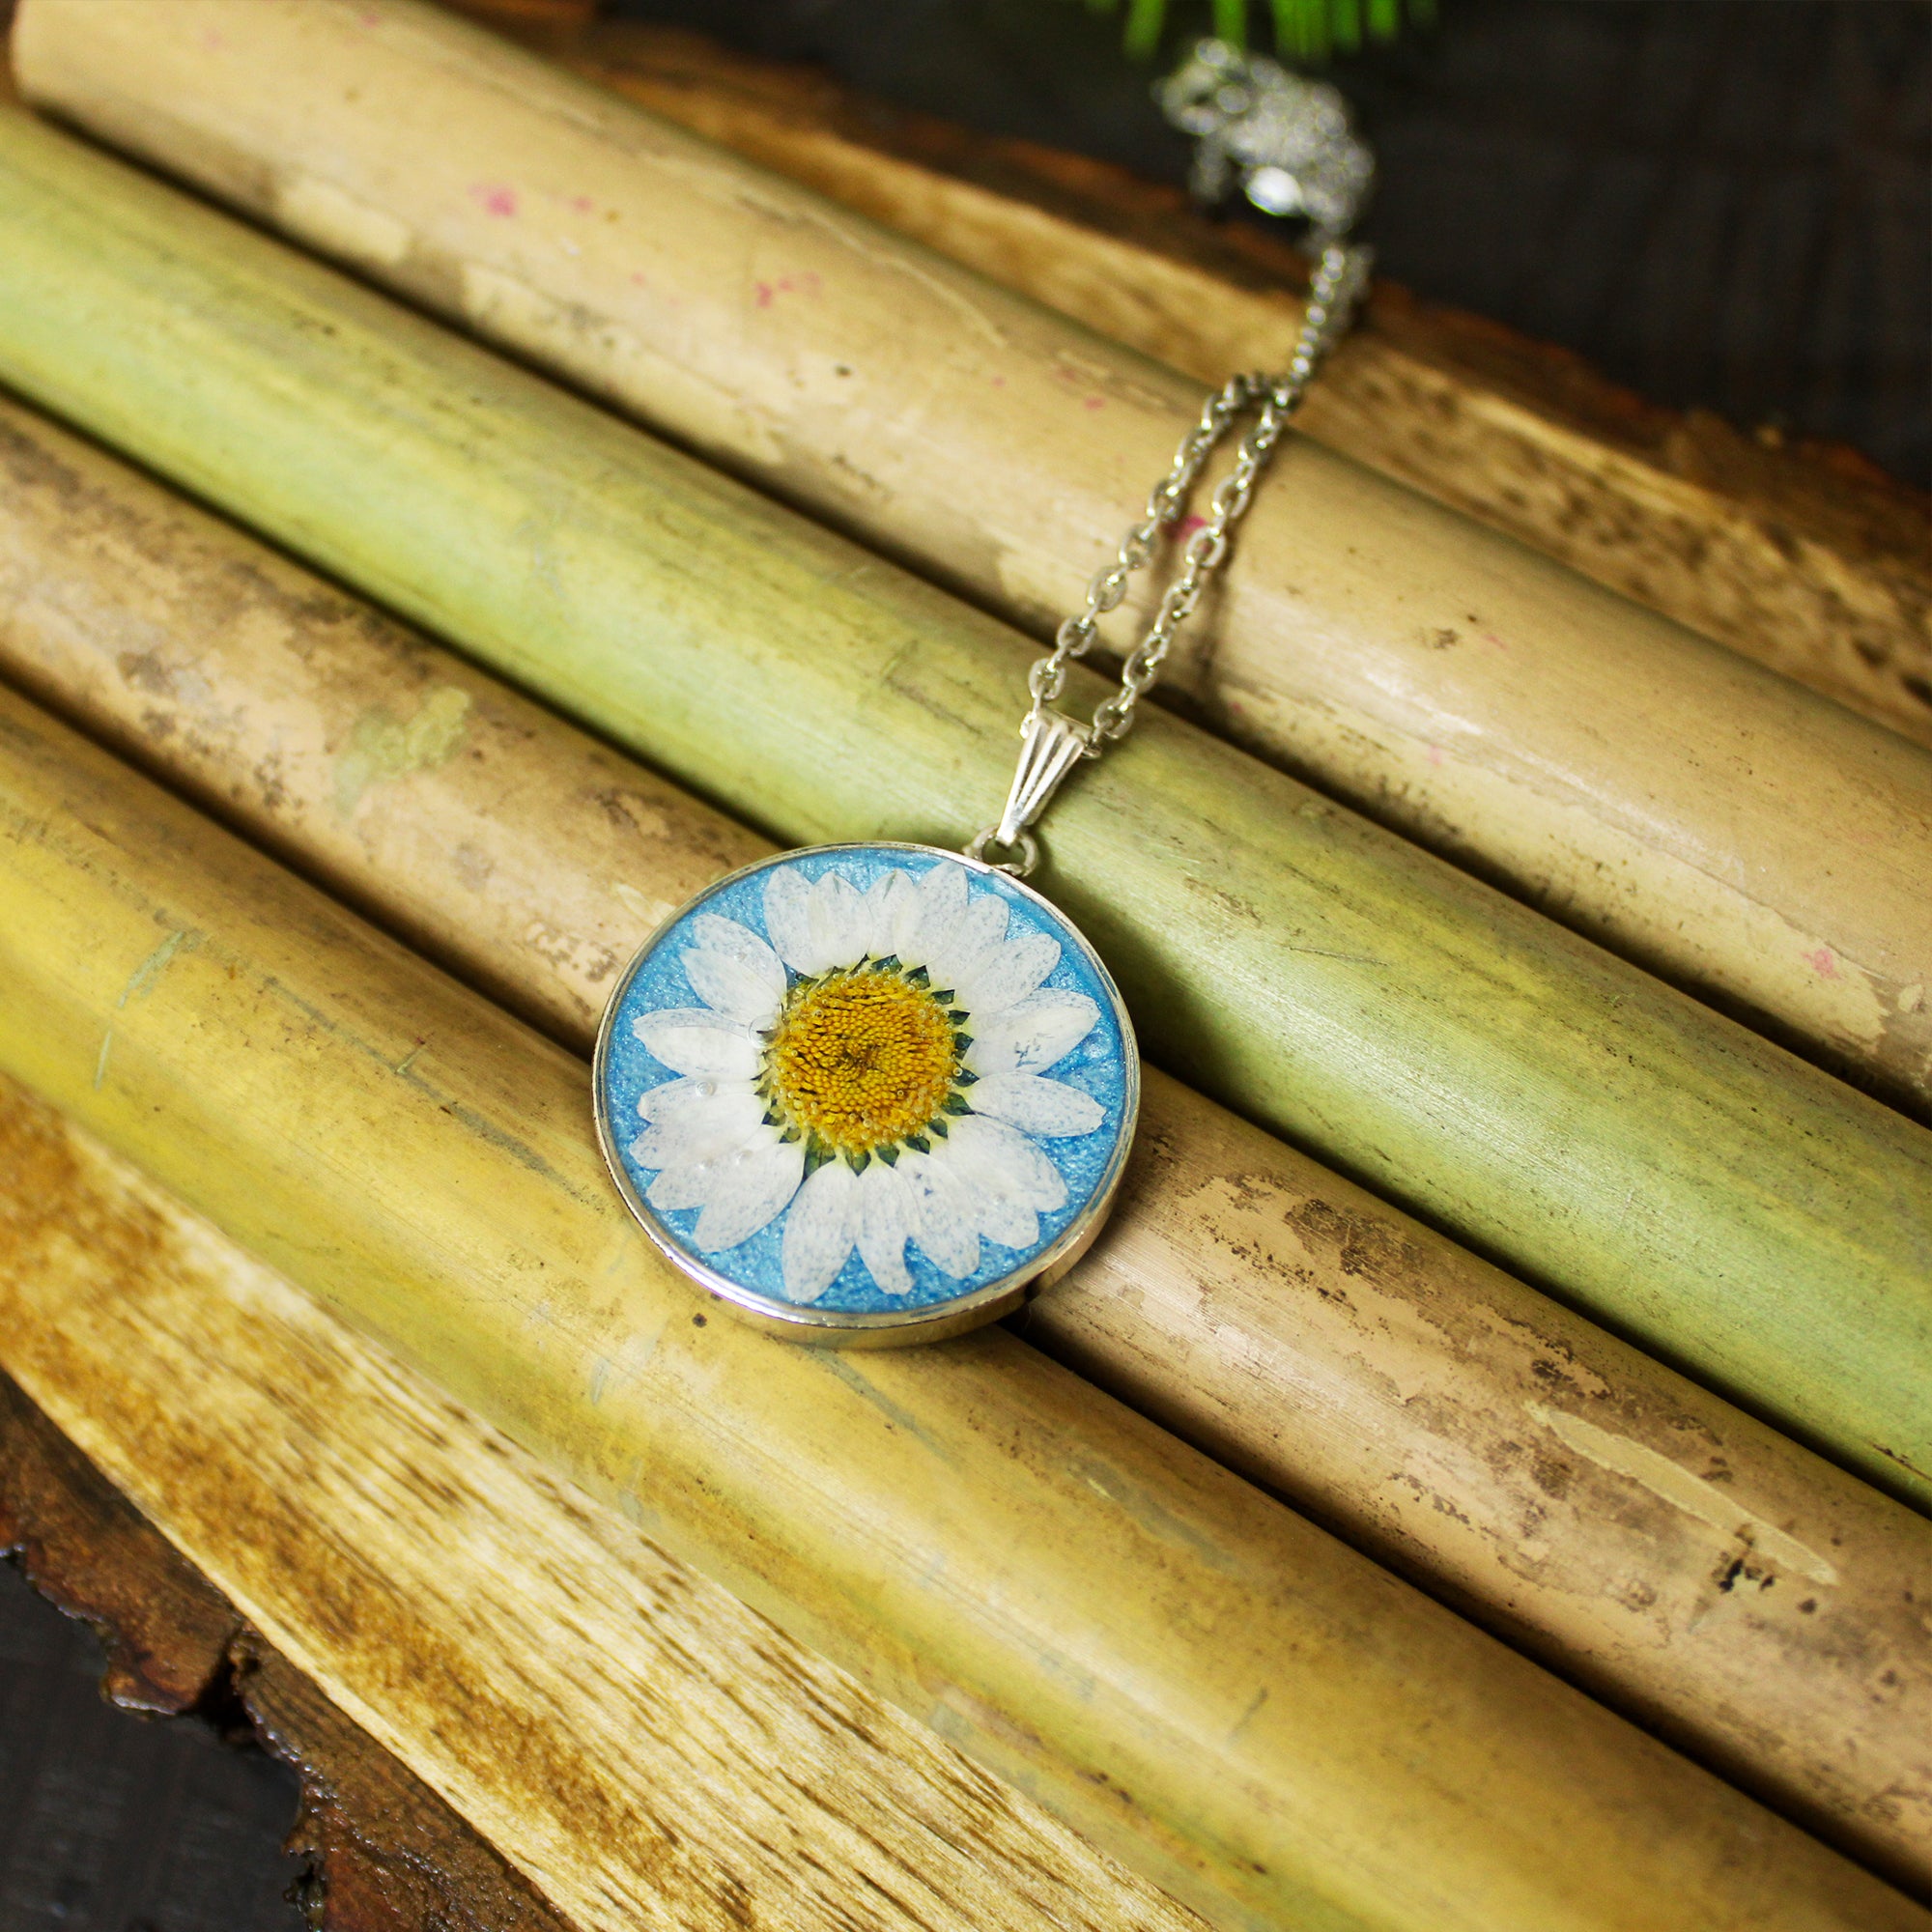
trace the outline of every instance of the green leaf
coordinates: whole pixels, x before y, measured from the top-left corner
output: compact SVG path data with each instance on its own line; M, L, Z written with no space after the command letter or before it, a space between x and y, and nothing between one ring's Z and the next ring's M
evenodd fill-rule
M1405 14L1411 24L1427 27L1436 20L1437 0L1270 0L1275 53L1292 65L1321 64L1334 52L1357 52L1366 39L1386 42L1399 36ZM1129 58L1148 61L1158 54L1169 23L1166 0L1129 0L1122 45ZM1196 23L1237 49L1248 46L1249 0L1208 0L1205 20L1197 7L1184 8L1176 24ZM1113 14L1117 0L1084 0L1092 14Z
M1157 51L1164 23L1165 0L1130 0L1123 40L1124 50L1131 59L1148 59Z

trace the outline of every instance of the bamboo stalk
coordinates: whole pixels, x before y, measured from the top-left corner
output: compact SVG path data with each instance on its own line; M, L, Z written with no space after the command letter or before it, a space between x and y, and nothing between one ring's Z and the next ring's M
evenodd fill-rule
M1140 1147L1107 1239L1027 1317L1027 1337L1230 1466L1262 1483L1903 1884L1931 1887L1932 1654L1916 1604L1918 1579L1932 1574L1932 1526L1150 1068ZM586 1051L615 968L674 905L767 846L407 630L22 409L0 406L0 670L577 1050Z
M1041 635L1072 607L1200 405L1190 383L457 20L403 0L25 0L14 43L26 93L542 364ZM1278 457L1216 607L1179 647L1168 679L1216 727L1632 958L1926 1111L1932 1085L1932 756L1300 439ZM1122 613L1115 642L1147 613L1143 598Z
M1846 450L1745 436L1707 410L1668 411L1609 384L1573 355L1382 284L1350 342L1313 393L1299 424L1315 440L1509 533L1602 583L1932 747L1932 571L1925 556L1923 498ZM850 95L819 71L752 59L682 30L633 20L592 21L534 36L494 0L459 0L457 6L639 104L1201 383L1218 386L1231 369L1279 367L1300 321L1306 260L1283 240L1202 214L1180 191L1079 156L935 122Z
M584 1067L18 699L0 698L0 1063L234 1236L599 1494L620 1498L648 1535L1221 1924L1647 1931L1665 1914L1718 1925L1925 1927L1918 1907L997 1329L945 1347L859 1357L788 1347L701 1311L612 1199L588 1129Z
M1108 1932L1123 1923L1179 1932L1202 1922L684 1565L257 1262L11 1080L0 1087L0 1362L275 1647L466 1817L584 1932L627 1932L665 1922L715 1932L759 1927Z
M1903 1495L1932 1501L1932 1135L1178 719L1155 714L1056 805L1046 883L1108 955L1155 1062L1384 1189ZM360 287L19 115L0 115L0 375L601 728L685 783L792 840L890 835L958 845L1007 788L1027 646L996 623Z

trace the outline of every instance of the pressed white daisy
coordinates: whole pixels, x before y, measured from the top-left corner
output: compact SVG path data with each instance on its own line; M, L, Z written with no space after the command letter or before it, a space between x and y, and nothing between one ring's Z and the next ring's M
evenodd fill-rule
M637 1106L646 1125L629 1149L639 1168L654 1172L645 1198L658 1211L698 1210L691 1240L708 1254L736 1247L781 1217L782 1295L797 1304L821 1298L856 1250L878 1290L892 1297L910 1293L909 1242L946 1275L963 1282L981 1267L981 1242L1026 1251L1040 1241L1040 1217L1065 1206L1068 1185L1052 1147L1097 1131L1105 1111L1088 1092L1047 1074L1094 1028L1100 1009L1085 993L1044 985L1061 959L1060 942L1040 931L1009 932L1009 905L994 890L971 890L964 867L942 862L919 876L888 869L863 892L831 867L813 881L782 865L769 873L762 896L768 940L737 921L708 912L692 918L680 964L701 1006L639 1013L632 1022L637 1038L678 1077L644 1092Z

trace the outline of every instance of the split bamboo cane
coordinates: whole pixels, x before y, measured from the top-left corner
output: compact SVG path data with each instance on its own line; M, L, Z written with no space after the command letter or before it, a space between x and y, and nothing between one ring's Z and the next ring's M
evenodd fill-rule
M1201 1921L682 1564L265 1267L14 1083L0 1079L0 1359L54 1420L273 1644L480 1831L583 1932L626 1932L669 1923L699 1932L1199 1932Z
M1029 303L962 268L431 8L391 0L24 0L14 55L26 94L496 339L1042 636L1070 608L1156 477L1201 400L1198 385ZM1215 606L1181 641L1167 678L1217 728L1604 943L1925 1113L1932 1082L1932 755L1302 439L1280 451ZM1141 598L1110 633L1118 645L1147 611Z
M614 1202L588 1128L585 1067L31 707L0 694L0 1063L240 1239L594 1491L624 1498L644 1532L1223 1925L1649 1932L1665 1916L1715 1928L1927 1926L1909 1901L997 1329L943 1347L857 1357L777 1343L702 1309Z
M1151 1059L1384 1189L1913 1500L1932 1502L1932 1134L1179 720L1157 714L1056 804L1047 884L1100 946L1135 1007ZM1028 647L1000 625L394 304L18 114L0 115L0 376L444 635L755 823L798 841L888 834L955 845L989 817L1007 783Z
M1932 1526L1150 1068L1140 1149L1108 1235L1071 1277L1029 1311L1026 1336L1236 1470L1264 1484L1901 1883L1931 1887L1932 1650L1918 1600L1932 1570ZM586 1051L617 966L675 906L767 844L414 635L28 412L0 402L0 670L577 1050Z

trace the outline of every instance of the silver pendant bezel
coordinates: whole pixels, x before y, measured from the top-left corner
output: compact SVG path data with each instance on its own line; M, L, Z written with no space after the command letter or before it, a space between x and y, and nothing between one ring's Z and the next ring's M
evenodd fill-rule
M720 877L674 910L641 943L613 982L602 1013L593 1060L592 1110L599 1146L624 1205L664 1258L739 1319L783 1339L814 1346L870 1348L911 1346L952 1338L1006 1316L1064 1277L1090 1248L1110 1216L1137 1130L1141 1085L1137 1042L1131 1019L1111 973L1092 943L1068 916L1034 888L998 867L951 849L922 843L880 839L844 841L773 854ZM780 1301L748 1289L685 1251L634 1186L606 1103L613 1030L625 994L639 969L696 905L781 859L862 851L898 853L957 864L1034 902L1078 939L1109 1001L1123 1051L1122 1122L1117 1146L1088 1205L1051 1244L1007 1275L955 1297L902 1310L846 1311Z

